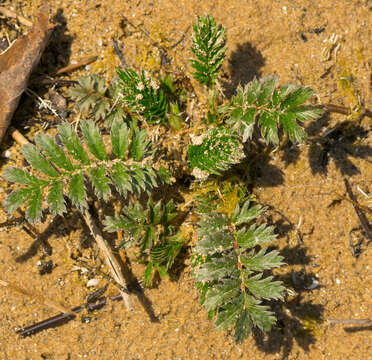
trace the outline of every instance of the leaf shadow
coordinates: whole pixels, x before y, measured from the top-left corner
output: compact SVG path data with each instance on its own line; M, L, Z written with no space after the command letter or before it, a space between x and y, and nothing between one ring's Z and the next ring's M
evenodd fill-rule
M306 130L309 137L308 141L310 145L308 153L309 164L313 175L320 174L327 176L328 168L331 159L342 175L353 176L361 173L359 169L353 162L352 159L363 159L372 163L372 146L362 144L362 141L368 137L371 130L361 126L360 121L353 121L349 120L337 123L336 125L330 126L330 118L329 113L325 113L322 117L317 120L312 122L307 126ZM286 166L297 161L300 154L299 148L289 143L284 145L281 156L285 162Z
M232 52L230 57L228 60L228 67L230 75L226 76L226 80L222 80L222 87L227 98L231 98L239 84L243 86L250 82L256 77L261 77L261 69L265 64L265 60L260 51L248 42L237 45L237 48Z
M272 354L281 352L283 359L287 359L290 355L295 342L306 352L310 351L310 345L316 343L317 329L323 321L324 306L320 304L314 304L311 300L307 301L303 301L302 292L311 290L306 289L305 283L312 277L312 274L306 274L303 284L295 286L297 294L293 299L284 301L286 303L276 302L270 305L277 318L277 325L270 331L266 335L256 328L253 332L253 337L258 348L263 352ZM279 278L286 283L289 282L285 278ZM293 279L293 271L289 278Z

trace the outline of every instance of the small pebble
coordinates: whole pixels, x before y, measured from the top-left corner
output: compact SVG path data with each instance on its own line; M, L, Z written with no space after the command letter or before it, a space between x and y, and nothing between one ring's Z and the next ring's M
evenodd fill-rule
M95 287L99 284L100 280L96 278L92 278L94 279L91 279L88 281L86 286L89 287Z
M2 157L6 158L10 158L11 156L11 152L8 150L7 150L2 153Z
M338 285L342 282L338 279L335 280L336 284L338 284Z

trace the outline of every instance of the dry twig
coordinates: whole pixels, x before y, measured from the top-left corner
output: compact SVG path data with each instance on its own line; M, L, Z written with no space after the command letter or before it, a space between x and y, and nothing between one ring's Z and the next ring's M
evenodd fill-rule
M7 17L14 18L18 20L20 24L31 27L33 24L31 21L16 13L6 8L2 7L0 7L0 13Z

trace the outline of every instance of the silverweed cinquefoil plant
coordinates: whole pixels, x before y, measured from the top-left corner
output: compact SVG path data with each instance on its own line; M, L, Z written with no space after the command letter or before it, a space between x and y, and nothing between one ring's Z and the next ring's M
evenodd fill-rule
M76 130L68 122L58 126L58 135L54 138L42 133L35 136L35 145L29 144L22 147L22 154L29 165L24 169L13 167L6 168L2 177L18 186L4 201L4 206L10 214L22 205L26 208L26 218L32 223L38 222L47 211L55 215L63 215L68 209L67 203L74 205L80 212L87 212L92 198L107 202L114 198L122 200L122 212L113 216L106 216L102 224L106 232L122 232L124 237L120 247L127 249L134 245L138 250L136 260L145 264L144 285L152 286L156 273L166 278L185 242L176 230L176 208L173 202L153 201L153 190L163 182L170 184L167 172L163 169L158 170L155 157L156 147L147 138L147 132L140 127L144 125L149 129L155 124L170 125L176 130L181 128L180 123L184 116L187 91L168 76L154 80L149 73L126 68L117 70L117 78L107 87L102 77L91 75L81 78L69 92L70 97L76 101L78 111L84 116L95 120L82 120ZM193 27L191 64L194 77L208 93L209 101L205 121L208 125L205 132L191 135L192 141L187 150L187 162L200 188L208 183L204 181L212 174L214 196L208 191L199 191L208 195L203 202L193 198L201 205L197 211L201 219L197 224L198 242L194 249L194 272L202 303L218 329L234 331L236 342L242 342L255 327L267 332L275 324L275 316L270 310L268 301L283 299L285 289L280 281L275 280L270 271L283 264L283 257L276 251L268 251L267 246L275 239L274 228L262 223L260 217L265 209L242 196L244 186L230 192L229 200L218 205L214 203L226 191L228 182L222 175L230 169L232 177L237 177L232 167L250 156L251 146L261 135L266 144L278 146L283 135L293 142L303 142L307 136L302 124L322 115L321 108L305 104L314 93L310 88L292 84L280 85L278 76L269 76L238 87L234 96L227 101L217 90L219 73L226 56L226 30L208 15L199 17ZM98 125L103 123L110 134L103 137Z

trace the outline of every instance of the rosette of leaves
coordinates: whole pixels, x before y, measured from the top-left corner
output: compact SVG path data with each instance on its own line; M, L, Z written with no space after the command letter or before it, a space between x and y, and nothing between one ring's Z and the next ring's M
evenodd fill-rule
M83 77L78 78L78 84L68 90L68 94L72 99L76 100L76 105L79 110L80 111L88 114L96 120L105 120L107 127L111 127L112 122L116 119L120 120L124 119L125 113L123 108L118 100L120 93L116 81L113 81L109 88L106 86L104 77L96 75L90 75Z
M221 24L217 25L213 17L209 15L198 17L197 22L193 24L193 33L191 50L196 57L196 59L190 60L192 67L196 70L193 74L194 78L202 84L206 85L209 87L215 84L215 79L217 78L223 62L225 58L226 49L225 30Z
M154 272L158 272L161 277L168 277L168 271L173 264L183 245L183 241L182 237L174 233L174 229L172 225L172 221L177 215L176 209L172 200L165 204L160 201L154 204L150 198L145 209L140 203L123 207L122 214L114 217L106 217L104 222L105 230L110 232L123 231L125 239L120 245L121 248L127 249L134 245L140 246L140 254L139 258L147 263L146 269L144 275L144 285L148 287L152 286Z
M267 144L272 143L278 146L279 142L279 126L283 131L293 143L297 142L301 143L306 138L306 134L301 124L306 121L318 119L324 111L320 108L303 104L314 94L312 89L292 84L282 86L278 86L278 76L270 76L259 80L255 79L243 87L239 86L237 90L237 94L231 99L231 103L227 107L227 114L228 118L227 123L241 135L244 143L252 137L254 126L257 124Z
M148 78L143 70L139 75L133 69L118 69L117 72L119 79L118 85L121 93L121 102L125 104L129 109L132 112L142 115L150 123L156 123L164 121L167 111L168 106L166 98L163 91L155 81Z
M250 202L246 201L241 208L238 204L231 216L216 212L204 214L198 225L199 240L195 250L196 255L194 265L196 266L194 271L198 287L201 293L201 303L207 310L211 319L215 319L216 328L220 330L234 329L236 343L248 337L254 327L268 332L276 320L275 316L262 301L269 300L282 299L285 289L280 281L273 281L273 276L266 276L266 272L283 264L283 257L279 255L277 251L268 251L263 245L270 243L275 239L273 228L264 224L258 226L255 222L265 209L258 205L250 206Z
M233 165L238 163L245 157L242 145L238 137L234 133L233 131L224 127L214 127L204 136L194 137L194 145L190 145L188 149L188 161L195 177L199 179L203 179L207 178L209 174L221 175L222 172L227 170Z
M36 145L28 144L22 147L22 153L24 157L31 166L33 172L15 167L7 167L2 176L8 181L21 185L21 188L14 191L5 200L4 207L10 213L26 202L26 217L32 224L41 219L43 201L45 198L51 213L62 215L66 210L65 197L69 198L72 204L82 211L87 208L87 183L91 184L95 194L99 199L108 200L112 192L112 186L122 195L126 198L127 193L139 193L143 191L149 191L157 185L158 175L149 163L152 158L151 145L150 141L146 139L146 131L137 129L130 130L123 121L117 120L112 124L110 138L112 154L108 154L98 127L91 121L82 120L80 124L82 140L69 123L61 124L58 129L61 146L51 137L43 133L35 136Z

